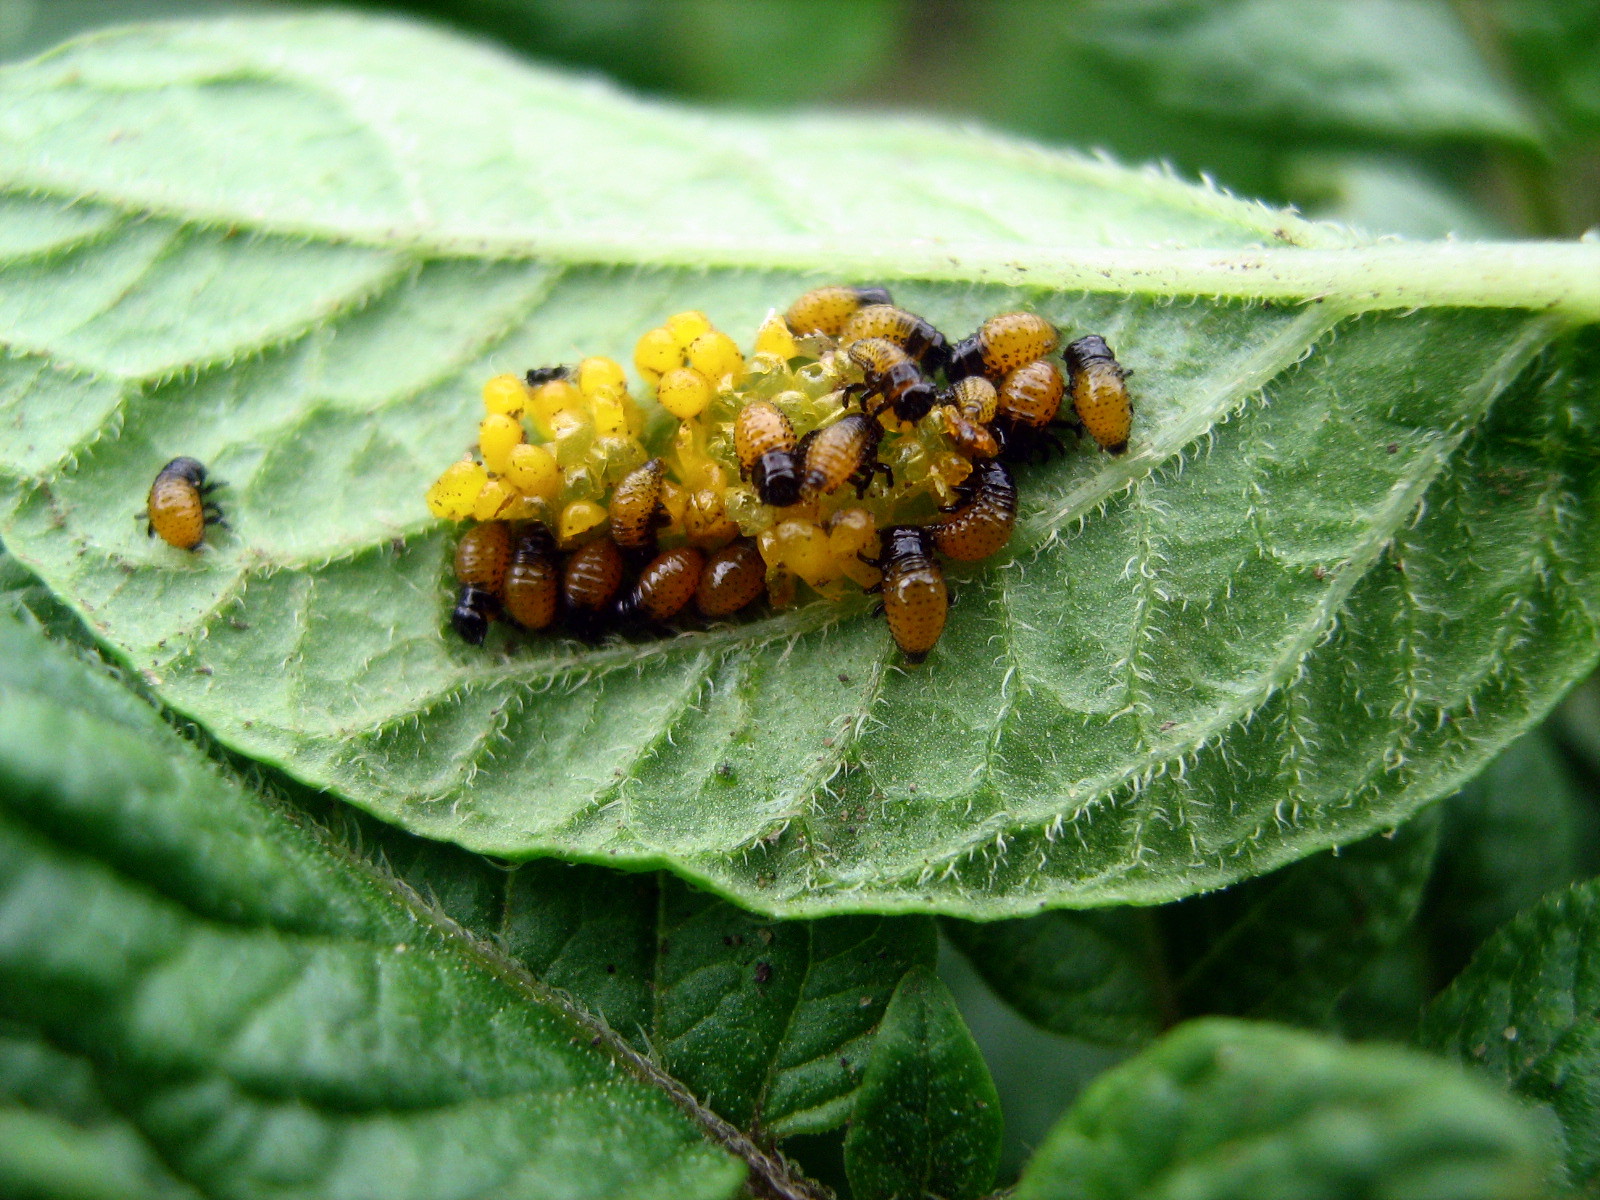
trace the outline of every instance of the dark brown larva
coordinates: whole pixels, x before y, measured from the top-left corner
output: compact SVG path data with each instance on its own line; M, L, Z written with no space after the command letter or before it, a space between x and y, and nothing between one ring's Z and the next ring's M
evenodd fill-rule
M619 619L664 622L676 616L695 597L706 563L704 552L692 546L683 546L661 552L644 568L633 591L618 604Z
M703 615L714 618L730 615L748 606L763 594L766 584L766 567L755 542L749 539L738 539L720 550L710 558L697 586L695 597L697 607Z
M805 443L801 489L801 495L809 499L833 492L847 481L855 483L859 497L864 494L875 472L885 474L892 485L892 473L887 465L875 460L882 430L877 419L857 413L851 413L809 435Z
M456 545L453 567L460 587L457 603L452 613L452 626L462 639L472 645L481 645L486 636L489 623L499 611L511 555L511 538L508 526L504 522L488 521L469 527Z
M882 592L884 611L894 640L909 662L920 663L940 638L948 612L948 593L942 572L933 556L932 534L927 527L896 526L884 531L882 555L874 563L884 574L878 589Z
M958 561L979 561L996 553L1008 542L1015 524L1017 509L1017 493L1014 479L1008 467L997 459L976 463L972 474L962 487L963 503L946 519L931 526L934 546L948 558Z
M832 337L839 336L847 320L860 308L867 305L892 304L888 290L875 286L846 286L833 285L817 288L804 294L792 304L784 319L792 333L799 335L819 333Z
M625 476L617 485L609 507L611 536L617 545L625 549L639 549L653 544L665 474L665 464L661 458L653 458Z
M896 344L928 374L944 368L949 358L949 347L942 333L921 317L890 304L872 304L857 310L846 322L839 336L840 343L847 348L856 341L872 338L880 338Z
M141 515L147 520L147 536L158 536L169 545L186 550L196 550L204 539L205 527L209 524L225 524L219 508L205 497L220 484L208 482L206 468L197 460L187 457L179 457L171 460L159 471L149 490L146 509Z
M571 553L564 564L562 583L562 597L580 637L593 634L599 616L615 597L623 582L624 563L620 550L608 537L587 544Z
M558 610L562 583L561 563L554 538L543 524L532 522L518 530L506 576L502 603L506 614L519 625L530 630L545 629L553 623Z
M1082 425L1103 449L1114 455L1126 451L1132 418L1132 405L1124 382L1126 374L1103 339L1097 335L1088 335L1069 344L1064 354L1071 374L1071 388L1075 410Z
M858 396L865 408L870 397L880 397L882 402L868 410L874 415L889 408L899 420L910 422L918 421L931 409L937 398L936 389L922 374L914 360L894 342L882 338L866 338L849 345L848 356L863 372L863 382L846 387L844 397Z

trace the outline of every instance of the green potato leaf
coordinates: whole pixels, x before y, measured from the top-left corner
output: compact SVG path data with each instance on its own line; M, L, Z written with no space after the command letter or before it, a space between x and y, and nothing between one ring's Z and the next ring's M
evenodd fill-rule
M1051 912L1014 920L985 923L945 920L945 932L996 992L1034 1023L1053 1032L1107 1045L1133 1045L1147 1040L1181 1019L1204 1015L1246 1016L1320 1026L1363 969L1402 936L1415 916L1433 866L1439 814L1431 809L1386 835L1377 835L1336 852L1325 852L1221 891L1154 908Z
M1548 1116L1559 1129L1570 1183L1579 1191L1591 1191L1600 1174L1600 971L1600 881L1591 881L1546 897L1511 921L1487 941L1459 977L1429 1005L1421 1027L1422 1043L1486 1071Z
M748 907L781 916L926 910L990 918L1052 907L1164 901L1237 880L1391 825L1462 782L1545 710L1597 657L1597 496L1600 246L1376 243L1150 173L908 120L712 116L646 105L402 23L323 16L162 26L100 34L0 76L0 537L160 697L222 742L419 834L514 860L542 856L672 872ZM903 301L959 335L993 311L1028 305L1075 332L1102 331L1136 373L1133 449L1116 460L1085 447L1023 472L1020 528L1001 560L951 572L958 604L926 667L903 670L868 602L822 603L663 640L584 647L555 637L473 651L448 635L450 531L428 518L421 492L472 437L484 377L589 352L627 358L640 331L689 306L746 339L769 309L826 278L885 279ZM194 556L148 541L134 517L156 468L177 452L201 458L222 478L233 531Z
M400 886L324 841L304 820L227 780L138 698L9 616L0 616L0 1096L0 1178L12 1195L455 1197L465 1185L480 1196L728 1196L738 1190L744 1165L715 1147L644 1069L549 992L437 919Z
M992 1186L1001 1153L1003 1122L998 1095L987 1067L947 988L931 970L919 966L906 973L888 1004L851 1116L851 1125L844 1142L844 1163L855 1200L973 1200Z
M1540 1128L1514 1102L1447 1063L1402 1048L1356 1046L1271 1025L1216 1018L1187 1024L1093 1083L1041 1146L1015 1192L1016 1200L1217 1200L1232 1197L1292 1196L1306 1200L1403 1196L1413 1200L1513 1200L1545 1196L1549 1160Z
M767 921L663 875L634 874L544 860L507 870L449 848L396 837L381 843L384 859L406 880L474 933L494 940L542 982L570 996L655 1060L696 1098L739 1127L772 1139L836 1129L847 1119L889 997L908 970L935 965L938 944L933 923L924 917L843 917L787 922Z

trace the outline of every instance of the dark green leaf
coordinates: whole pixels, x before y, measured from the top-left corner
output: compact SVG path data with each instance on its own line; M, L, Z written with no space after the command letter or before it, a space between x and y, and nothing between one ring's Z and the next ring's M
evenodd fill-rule
M544 991L449 931L387 880L325 844L312 828L222 777L130 694L7 617L0 617L0 914L0 1176L48 1195L87 1194L402 1197L557 1195L726 1196L738 1187L741 1165L712 1147L665 1095L635 1079Z
M1370 962L1401 936L1415 914L1432 864L1438 825L1436 812L1425 812L1392 833L1370 838L1335 853L1324 853L1228 889L1157 908L1050 912L1036 917L983 924L949 920L943 927L994 989L1034 1023L1061 1034L1114 1045L1137 1045L1183 1017L1211 1014L1266 1017L1315 1025L1324 1022L1341 994Z
M991 1187L999 1159L1003 1126L998 1097L986 1066L950 994L938 977L925 967L908 970L891 999L873 1046L844 1145L845 1164L855 1200L971 1200Z
M1424 1018L1420 1039L1427 1045L1490 1073L1519 1095L1553 1115L1563 1134L1566 1163L1573 1185L1590 1190L1600 1178L1600 881L1593 881L1547 897L1511 921L1485 943L1462 974L1431 1004Z
M784 916L932 910L983 917L1192 895L1392 825L1461 782L1546 710L1600 652L1600 465L1583 445L1599 426L1600 341L1600 246L1376 244L1163 177L909 122L712 117L638 104L399 23L325 17L156 27L94 38L0 78L0 340L0 420L27 433L0 443L0 537L158 695L225 744L421 834L512 859L546 856L674 872L749 907ZM452 641L445 625L450 532L427 518L420 494L471 434L478 384L493 371L592 350L627 358L637 335L674 308L701 307L740 337L810 281L837 275L892 278L902 299L957 332L988 312L1025 303L1073 328L1104 330L1138 374L1134 451L1121 458L1076 452L1026 473L1022 517L1006 561L953 574L959 603L927 669L902 672L868 601L818 602L721 630L591 648L552 638L479 652ZM148 542L134 518L155 468L178 451L198 455L230 482L234 534L194 557Z
M1137 1045L1155 1036L1176 1018L1154 909L1117 908L1085 911L1060 910L1033 917L986 923L946 919L941 927L987 983L1003 999L1037 1026L1063 1035L1109 1045Z
M1314 856L1267 876L1158 910L1174 997L1182 1015L1216 1014L1259 1017L1313 1025L1325 1022L1339 996L1368 964L1402 936L1417 912L1433 863L1439 824L1436 808L1418 815L1390 834L1369 838L1339 851Z
M1515 1103L1449 1064L1400 1048L1360 1047L1279 1027L1217 1018L1187 1024L1093 1084L1043 1144L1016 1191L1016 1200L1233 1200L1243 1197L1294 1197L1298 1200L1404 1197L1408 1200L1514 1200L1543 1196L1549 1164L1539 1129Z
M1430 885L1425 913L1436 978L1441 985L1455 976L1485 939L1541 896L1595 873L1597 866L1596 813L1578 793L1548 734L1541 728L1515 743L1457 796L1446 802L1437 871Z

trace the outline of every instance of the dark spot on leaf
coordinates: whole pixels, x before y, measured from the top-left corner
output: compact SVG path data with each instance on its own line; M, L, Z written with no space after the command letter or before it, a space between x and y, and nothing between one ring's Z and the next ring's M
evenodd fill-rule
M615 974L617 969L615 964L611 963L607 963L605 967L606 973L613 975Z
M1391 443L1387 445L1386 449L1389 454L1394 454L1398 453L1399 447L1397 443Z
M764 985L768 983L772 978L773 970L771 964L762 960L756 964L754 975L755 980L757 984Z
M847 684L851 682L851 679L849 675L841 672L837 677L840 683Z

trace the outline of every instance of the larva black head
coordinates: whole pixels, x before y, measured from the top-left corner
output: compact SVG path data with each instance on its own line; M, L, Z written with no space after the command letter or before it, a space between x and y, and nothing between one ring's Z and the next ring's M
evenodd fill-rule
M1115 363L1115 355L1100 335L1089 334L1072 342L1064 349L1064 357L1070 368L1077 370L1083 364L1096 359Z
M451 619L453 629L468 644L476 646L482 645L486 637L490 621L497 606L492 594L476 585L466 585L461 588Z
M775 450L762 455L755 464L751 473L753 485L761 502L774 507L786 507L799 502L801 487L800 460L793 451Z
M948 363L945 369L947 378L952 384L961 379L973 376L981 376L985 374L981 344L976 333L954 344L949 351Z
M893 300L888 290L882 286L872 285L874 286L857 286L852 289L860 303L863 307L877 304L892 304Z
M937 391L934 385L925 380L921 380L895 392L891 407L896 417L903 421L914 423L921 420L932 409L937 399Z
M559 380L571 381L575 373L573 366L567 365L555 365L531 369L525 373L525 382L530 386L539 386L543 384Z
M513 559L525 562L536 559L555 558L558 552L556 541L550 530L543 523L536 521L531 521L513 528Z
M191 483L198 488L205 484L207 477L207 470L202 463L192 457L177 457L168 462L159 472L158 477L173 478L181 478Z
M890 527L882 536L882 558L885 563L900 562L910 558L931 558L933 554L933 541L932 530L925 526L902 525Z

